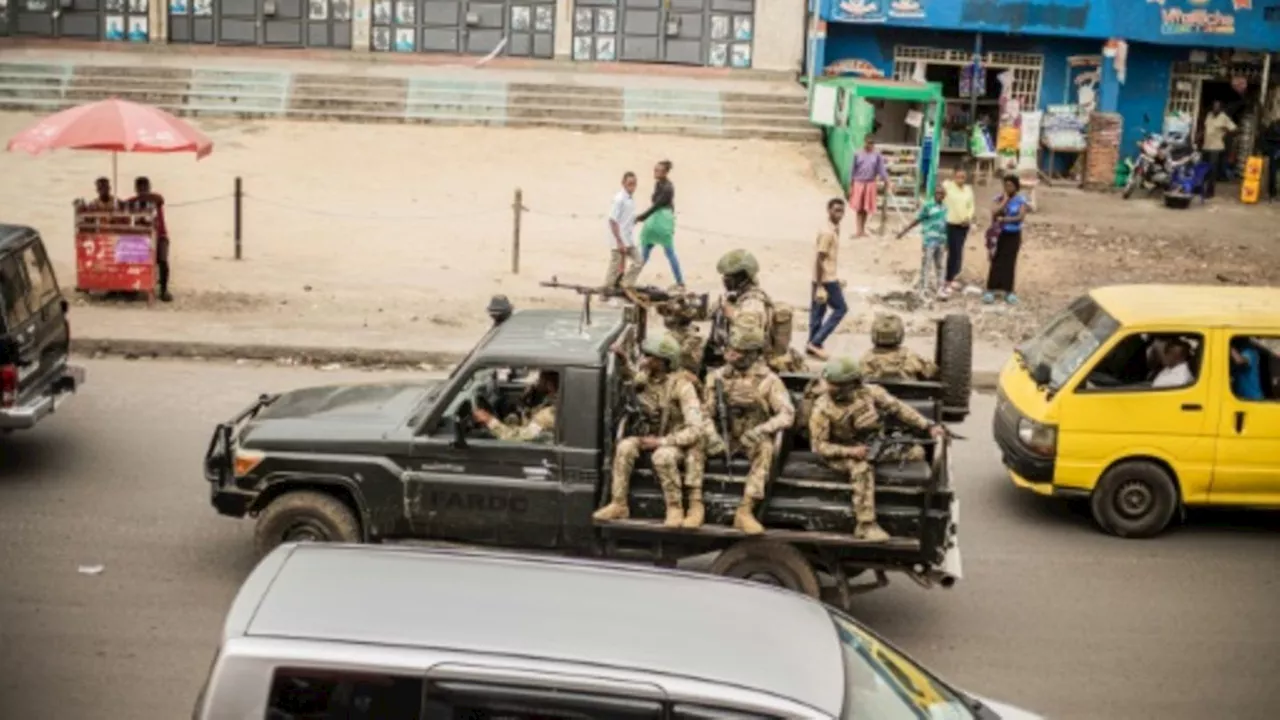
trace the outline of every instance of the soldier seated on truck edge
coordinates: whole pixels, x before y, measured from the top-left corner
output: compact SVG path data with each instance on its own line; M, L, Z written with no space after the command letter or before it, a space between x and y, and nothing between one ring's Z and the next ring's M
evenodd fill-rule
M882 415L893 416L913 429L927 431L935 438L944 436L945 431L879 386L864 384L861 364L852 358L837 358L828 362L821 373L827 391L815 401L808 421L811 449L832 469L847 473L852 486L852 503L856 524L854 536L867 541L882 542L891 537L878 524L875 506L874 463L887 460L917 461L925 459L924 449L919 445L896 445L885 447L874 457L869 457L868 440L883 429Z
M472 414L474 421L487 428L498 440L524 442L547 442L555 437L556 409L558 402L559 376L557 372L544 370L539 372L536 388L536 396L541 398L539 404L527 413L528 420L518 426L498 420L490 411L479 408L473 409Z
M733 526L748 534L760 534L765 529L754 516L754 506L764 499L765 484L771 475L775 434L790 427L794 420L794 407L783 381L767 365L763 356L766 346L763 328L755 322L739 319L733 327L725 353L726 364L708 374L704 392L704 408L712 418L711 426L715 433L707 447L728 452L745 455L750 459L750 468L746 476L743 498L734 516ZM731 457L725 457L728 470L731 461Z
M629 517L629 493L631 476L636 460L642 451L650 451L652 464L662 489L666 507L664 526L694 528L703 524L702 479L706 460L700 399L688 374L680 369L681 349L679 342L670 335L646 338L640 348L642 355L639 372L634 375L638 411L624 438L617 445L613 463L610 502L593 514L594 520L617 520ZM681 460L685 461L688 493L688 508L686 514L678 466Z

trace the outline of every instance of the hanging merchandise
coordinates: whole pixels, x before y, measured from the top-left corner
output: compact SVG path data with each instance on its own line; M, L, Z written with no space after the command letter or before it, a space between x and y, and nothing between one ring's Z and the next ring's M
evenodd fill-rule
M1128 44L1124 40L1112 39L1106 42L1103 51L1103 56L1111 60L1113 68L1116 74L1117 81L1122 85L1125 83L1127 66L1127 56Z

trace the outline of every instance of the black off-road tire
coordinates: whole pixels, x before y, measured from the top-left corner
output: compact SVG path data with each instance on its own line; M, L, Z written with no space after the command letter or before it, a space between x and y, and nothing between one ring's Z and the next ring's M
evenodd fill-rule
M1159 465L1146 461L1128 461L1114 466L1103 474L1091 496L1090 507L1094 520L1105 532L1124 538L1148 538L1156 536L1168 526L1179 507L1179 495L1175 479Z
M936 356L939 368L938 378L942 385L941 400L944 418L948 420L963 419L968 413L972 389L973 331L971 318L966 314L955 313L946 315L938 325Z
M821 586L813 567L800 551L790 544L762 539L743 540L721 553L711 565L710 570L712 574L741 579L749 579L754 575L769 575L776 579L779 585L793 591L816 599L820 597Z
M266 555L282 543L294 541L357 543L362 540L360 526L355 515L345 503L333 495L323 492L307 490L284 493L271 501L258 517L255 532L255 547L260 557Z

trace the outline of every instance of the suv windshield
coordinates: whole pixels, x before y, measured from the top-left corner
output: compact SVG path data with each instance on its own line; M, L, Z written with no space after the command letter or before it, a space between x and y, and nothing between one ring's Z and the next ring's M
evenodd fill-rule
M1119 323L1087 295L1072 302L1067 309L1055 317L1037 334L1015 350L1033 377L1047 375L1047 385L1052 392L1060 389L1089 357L1119 329Z
M872 718L879 720L971 720L975 717L963 699L888 646L847 619L832 613L841 644L846 673L845 698L842 716L845 720Z

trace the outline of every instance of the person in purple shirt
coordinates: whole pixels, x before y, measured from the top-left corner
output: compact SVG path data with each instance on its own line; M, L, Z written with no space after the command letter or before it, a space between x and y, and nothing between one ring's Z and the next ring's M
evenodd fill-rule
M873 139L869 135L865 141L863 149L856 153L852 162L849 202L849 207L857 214L855 237L864 237L867 217L876 210L878 191L877 181L882 181L887 184L889 179L885 158L875 147Z

